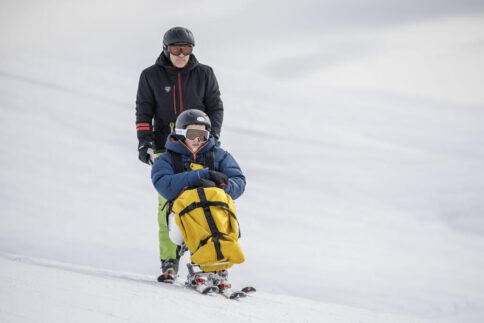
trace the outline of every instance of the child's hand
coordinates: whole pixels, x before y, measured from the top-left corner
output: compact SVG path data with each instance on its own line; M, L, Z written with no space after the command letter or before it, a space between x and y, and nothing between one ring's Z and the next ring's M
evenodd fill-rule
M223 189L225 189L228 183L228 177L224 173L216 171L209 170L210 181L211 180L216 183L215 184Z

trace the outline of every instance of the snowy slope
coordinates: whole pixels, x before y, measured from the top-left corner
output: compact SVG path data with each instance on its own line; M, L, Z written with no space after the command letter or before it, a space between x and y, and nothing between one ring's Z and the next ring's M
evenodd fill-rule
M400 316L428 319L440 322L480 322L484 316L484 218L483 189L484 173L484 100L477 84L482 66L482 16L475 14L439 17L427 16L416 22L402 16L398 26L357 27L317 26L305 38L294 40L294 29L283 27L284 37L266 45L263 33L241 34L243 40L257 47L265 56L225 36L245 28L245 21L262 19L242 2L220 12L208 4L203 8L213 21L209 24L198 16L200 8L185 8L182 21L154 3L146 3L148 10L122 2L114 12L109 4L67 4L55 1L47 3L32 2L28 10L13 2L2 3L0 66L0 237L2 283L0 309L1 321L26 322L41 314L51 315L47 321L65 321L55 314L61 304L76 312L72 320L120 321L133 319L130 312L145 313L145 321L159 315L157 304L169 299L163 315L172 318L180 313L171 310L192 294L151 283L160 271L157 250L156 195L149 179L149 167L137 161L134 102L139 72L154 61L160 50L160 31L177 24L190 25L200 40L195 49L198 59L215 67L226 109L221 144L237 158L249 181L245 195L236 201L243 234L241 242L247 261L231 271L233 285L255 284L261 292L229 313L215 300L192 297L197 311L206 316L212 310L228 315L234 312L237 320L267 320L276 314L280 320L311 321L327 316L335 322L400 321ZM242 309L251 309L251 317L242 317ZM454 30L445 37L437 36L441 30ZM58 289L53 289L56 277L62 277ZM298 13L291 7L280 16ZM86 284L92 290L76 294ZM309 71L301 62L315 63ZM212 26L224 22L224 31ZM434 46L422 46L431 38ZM425 56L430 65L417 60ZM296 284L294 276L305 278Z
M219 296L203 296L184 288L167 285L160 286L151 276L102 270L40 259L20 257L3 253L0 257L1 268L0 281L3 287L0 297L2 305L1 314L3 322L122 322L158 322L169 319L179 322L187 322L195 320L202 322L275 322L310 322L321 321L338 323L347 322L388 322L425 322L420 320L416 320L339 305L329 304L283 295L276 295L260 292L252 297L238 301L227 300Z

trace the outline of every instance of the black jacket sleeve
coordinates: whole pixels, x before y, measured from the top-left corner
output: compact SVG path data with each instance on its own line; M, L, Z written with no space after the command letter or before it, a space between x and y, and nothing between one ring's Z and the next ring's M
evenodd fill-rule
M136 119L137 135L140 145L153 142L154 138L152 122L154 114L155 108L155 101L153 91L149 83L146 71L143 71L140 77L136 101Z
M220 97L220 93L218 83L214 73L210 67L207 77L207 84L205 96L205 105L207 114L211 120L212 128L211 132L216 138L220 137L221 128L223 120L223 103Z

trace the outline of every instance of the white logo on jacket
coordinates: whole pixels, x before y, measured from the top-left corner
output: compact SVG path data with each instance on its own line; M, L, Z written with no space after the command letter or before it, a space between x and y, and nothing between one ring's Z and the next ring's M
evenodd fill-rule
M164 89L166 93L169 93L171 89L171 86L165 86Z

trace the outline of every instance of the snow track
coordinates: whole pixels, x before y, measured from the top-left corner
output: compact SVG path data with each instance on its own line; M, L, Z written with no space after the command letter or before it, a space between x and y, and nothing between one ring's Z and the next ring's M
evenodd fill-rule
M167 318L177 318L177 322L186 322L194 320L201 322L215 321L246 322L347 322L422 322L401 317L368 311L344 306L313 301L282 295L275 295L261 292L237 302L227 300L219 296L203 296L175 286L158 284L151 276L104 270L43 259L5 253L0 253L0 283L2 287L0 294L0 318L2 322L159 322Z

